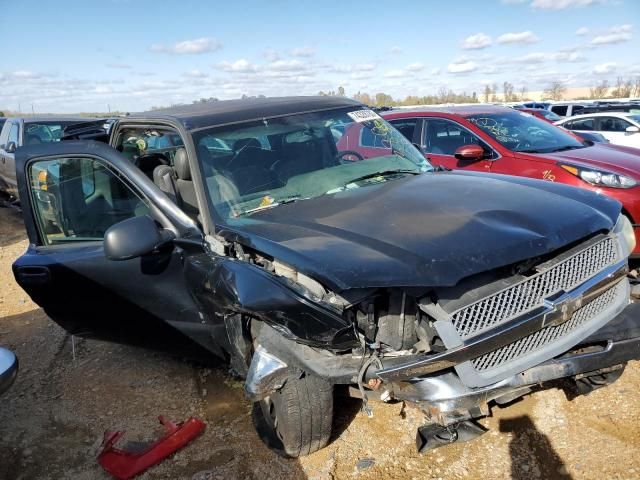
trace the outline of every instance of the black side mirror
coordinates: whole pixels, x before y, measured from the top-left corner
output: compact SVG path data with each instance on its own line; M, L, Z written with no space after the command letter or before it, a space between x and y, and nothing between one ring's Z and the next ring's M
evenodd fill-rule
M6 146L5 151L8 153L15 153L17 146L15 142L12 141L7 143Z
M170 230L159 229L152 218L146 215L131 218L122 221L110 227L105 234L103 247L105 255L108 259L118 261L131 259L148 254L160 247L174 240L175 236Z

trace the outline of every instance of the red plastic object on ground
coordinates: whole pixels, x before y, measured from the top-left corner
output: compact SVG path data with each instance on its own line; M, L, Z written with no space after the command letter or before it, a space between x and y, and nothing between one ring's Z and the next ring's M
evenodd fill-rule
M201 420L192 417L181 423L176 424L159 415L159 420L168 432L161 438L142 450L130 451L114 448L115 443L124 435L125 431L106 431L102 449L98 456L98 463L109 473L120 480L128 480L157 464L193 440L204 431L205 425Z

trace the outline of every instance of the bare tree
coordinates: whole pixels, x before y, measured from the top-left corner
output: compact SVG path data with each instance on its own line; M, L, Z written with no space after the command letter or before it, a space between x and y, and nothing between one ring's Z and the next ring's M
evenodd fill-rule
M527 94L528 92L527 87L528 86L524 85L520 88L520 101L524 101L527 100Z
M640 76L636 76L634 80L633 81L633 96L636 97L640 97Z
M505 81L504 83L503 81L503 87L504 101L507 102L512 102L517 101L517 97L514 93L514 85L509 82Z
M597 99L605 97L609 89L609 85L607 80L603 80L599 83L598 83L589 89L590 93L589 99Z
M567 90L563 83L559 81L555 81L550 84L548 88L544 90L543 94L543 98L547 99L556 100L562 100L565 95Z
M497 84L493 84L491 88L492 91L491 102L497 102L498 100L497 93L498 89Z
M633 83L630 79L625 81L623 77L619 76L616 80L616 87L611 91L611 96L615 98L626 98L631 96L631 93L634 87Z
M489 85L485 85L483 94L484 98L484 102L487 103L490 101L490 97L492 92L491 88Z

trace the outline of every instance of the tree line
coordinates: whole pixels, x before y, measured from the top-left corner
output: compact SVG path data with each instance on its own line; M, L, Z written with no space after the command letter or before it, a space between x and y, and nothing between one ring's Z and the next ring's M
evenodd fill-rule
M380 92L373 94L359 91L353 95L354 99L371 106L400 106L454 103L469 103L520 102L531 101L526 84L517 88L511 83L506 81L499 87L497 83L486 85L479 96L474 90L470 95L465 91L458 93L449 88L442 87L434 94L423 96L409 95L403 98L395 98L385 92ZM618 77L612 86L606 79L589 87L589 96L580 97L576 100L640 97L640 76L633 78ZM568 89L562 81L554 81L549 83L543 92L542 99L558 101L566 99ZM345 90L341 85L337 90L321 91L317 94L325 96L346 96Z

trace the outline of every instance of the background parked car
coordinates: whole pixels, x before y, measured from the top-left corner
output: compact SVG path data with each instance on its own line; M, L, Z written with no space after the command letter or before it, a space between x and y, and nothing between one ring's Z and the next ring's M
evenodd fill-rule
M18 362L14 353L4 348L0 347L0 395L9 388L17 376L18 366Z
M5 122L0 133L0 189L12 196L18 198L18 193L15 169L15 152L17 148L26 145L32 145L44 143L56 142L61 140L65 126L87 121L86 117L9 117Z
M563 119L549 110L539 108L522 108L516 107L517 110L525 112L552 123L553 123ZM580 136L573 132L571 133L575 135L580 139L594 142L595 143L609 143L609 140L599 133L595 132L580 132Z
M557 103L555 104L551 104L548 106L548 110L563 118L569 117L580 114L584 109L588 105L576 103Z
M555 124L577 133L582 136L585 133L598 133L602 135L613 144L637 148L640 149L640 113L612 112L603 112L582 115L558 121Z
M636 149L608 144L584 142L577 139L574 135L543 120L510 108L486 105L440 108L421 107L414 109L391 110L381 113L393 125L402 124L400 131L415 144L420 146L432 163L452 169L462 169L521 176L568 184L605 194L623 203L624 211L634 225L636 237L640 238L640 152ZM640 254L640 248L636 248L634 254Z

